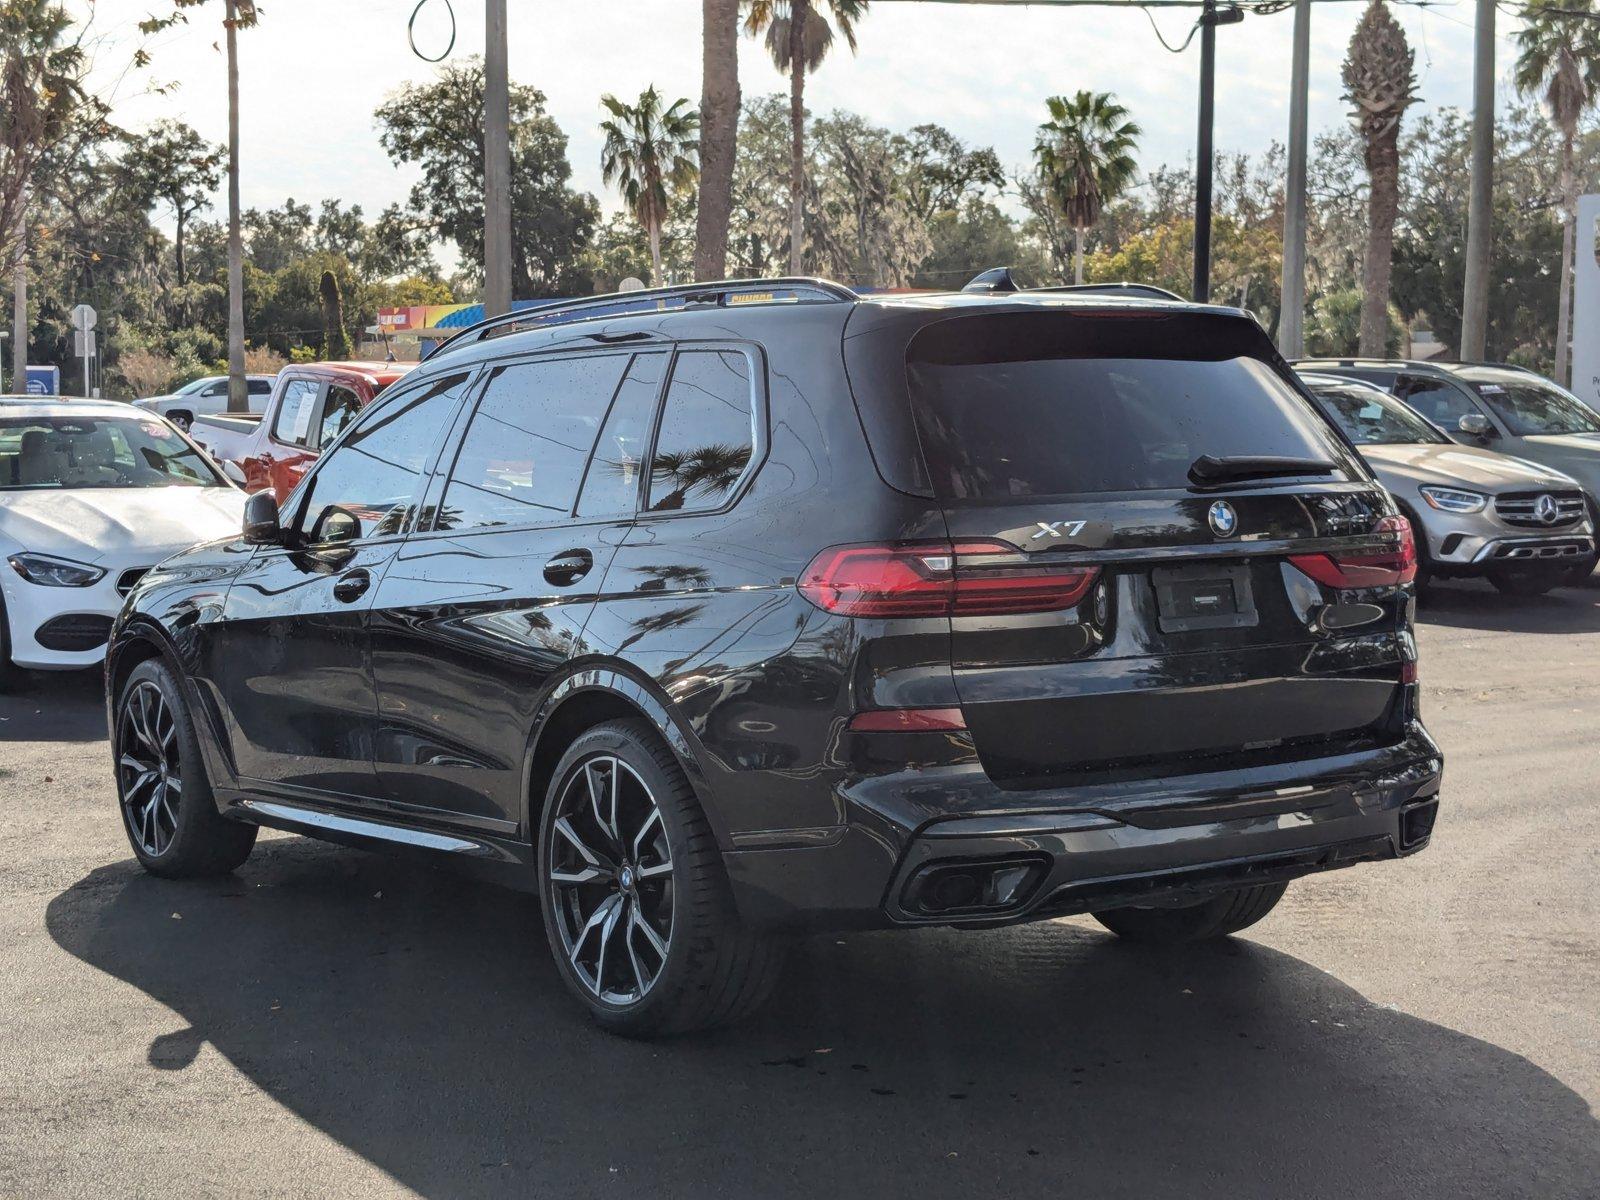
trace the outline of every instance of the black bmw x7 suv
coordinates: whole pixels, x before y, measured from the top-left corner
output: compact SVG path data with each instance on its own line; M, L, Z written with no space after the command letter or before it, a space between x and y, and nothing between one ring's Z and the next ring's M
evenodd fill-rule
M516 314L461 334L359 416L278 511L268 493L251 497L242 536L188 550L145 575L118 620L106 667L120 811L137 859L158 876L227 872L245 862L259 825L474 864L541 895L547 938L564 981L604 1027L640 1036L709 1026L751 1009L771 986L784 933L816 929L1003 924L1086 912L1123 936L1171 943L1227 935L1262 918L1295 876L1418 851L1433 828L1443 761L1418 717L1410 529L1339 432L1319 415L1255 321L1235 310L1149 299L1031 294L865 298L823 281L793 279L667 289Z

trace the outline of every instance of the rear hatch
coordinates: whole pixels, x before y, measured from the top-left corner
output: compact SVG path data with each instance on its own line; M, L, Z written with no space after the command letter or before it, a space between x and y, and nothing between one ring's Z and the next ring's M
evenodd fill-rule
M960 315L925 327L911 339L905 354L906 386L929 483L946 516L958 581L1014 580L1022 599L952 616L952 662L962 710L987 773L1005 786L1028 787L1236 767L1337 753L1399 740L1406 604L1400 532L1380 491L1348 447L1278 371L1268 341L1253 321L1213 310L1125 308ZM1065 586L1040 589L1033 605L1023 581L1043 574Z

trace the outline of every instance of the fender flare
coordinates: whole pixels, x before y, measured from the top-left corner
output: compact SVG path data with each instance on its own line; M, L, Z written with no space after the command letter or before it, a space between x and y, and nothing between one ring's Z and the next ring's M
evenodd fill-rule
M535 714L523 766L522 824L531 842L537 842L537 806L544 798L533 796L534 773L552 720L567 703L578 697L600 693L620 700L651 724L676 757L695 793L720 848L728 849L727 835L719 812L708 801L711 789L702 763L707 753L698 736L681 719L663 693L625 665L613 662L592 662L575 665L551 688Z

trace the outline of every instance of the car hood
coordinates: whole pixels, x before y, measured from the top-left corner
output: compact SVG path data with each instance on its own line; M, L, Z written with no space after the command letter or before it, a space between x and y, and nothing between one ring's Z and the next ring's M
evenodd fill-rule
M1452 444L1361 445L1360 452L1391 491L1401 482L1463 487L1488 493L1534 488L1572 488L1575 480L1552 468L1492 451Z
M1593 497L1600 497L1600 435L1593 434L1527 436L1518 440L1519 453L1567 474L1578 480Z
M238 534L246 496L235 488L151 487L0 492L0 539L18 544L25 551L55 555L87 563L148 565L197 543Z

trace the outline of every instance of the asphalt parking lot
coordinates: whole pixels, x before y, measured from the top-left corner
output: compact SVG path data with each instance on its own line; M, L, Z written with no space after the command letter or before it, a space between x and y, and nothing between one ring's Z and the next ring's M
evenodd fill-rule
M593 1032L561 992L530 899L413 864L271 834L235 878L174 885L137 871L116 819L97 678L40 677L0 702L0 979L0 1196L865 1196L1596 1197L1600 1178L1600 576L1586 589L1515 601L1473 583L1438 588L1421 624L1427 719L1448 754L1446 804L1431 848L1419 858L1300 881L1266 922L1225 945L1173 955L1130 949L1079 918L995 933L938 932L817 939L798 948L776 1001L753 1024L698 1039L635 1045Z

